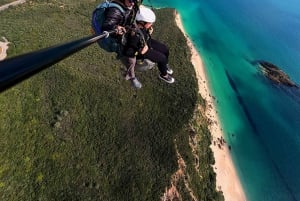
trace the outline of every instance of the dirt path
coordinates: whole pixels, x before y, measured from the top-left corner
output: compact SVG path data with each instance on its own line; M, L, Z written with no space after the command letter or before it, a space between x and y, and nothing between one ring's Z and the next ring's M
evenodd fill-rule
M10 7L11 6L15 6L26 2L26 0L18 0L4 5L2 6L0 6L0 12Z
M0 41L0 61L5 59L7 55L7 52L6 52L9 46L7 46L11 43L4 37L1 38L5 41L4 42Z
M6 52L9 46L8 46L10 42L4 37L1 38L5 41L4 42L0 41L0 61L5 59L7 56L7 52ZM0 12L4 10L9 8L11 6L15 6L26 2L26 0L16 0L16 1L0 6Z

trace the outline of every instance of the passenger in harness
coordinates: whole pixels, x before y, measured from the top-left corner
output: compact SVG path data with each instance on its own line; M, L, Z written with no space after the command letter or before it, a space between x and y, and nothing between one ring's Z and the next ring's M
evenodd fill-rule
M127 31L132 29L134 27L136 14L139 9L139 5L142 5L143 0L106 0L98 5L94 11L92 17L92 27L93 31L97 34L101 34L106 31L118 30L116 34L110 34L108 37L98 41L99 46L106 51L111 52L116 52L120 60L125 64L127 68L131 69L134 74L134 68L137 68L139 70L145 70L153 68L153 66L156 64L151 61L147 59L140 58L137 63L135 57L130 57L124 56L123 46L126 45ZM132 73L132 76L126 76L127 80L131 80L134 87L141 88L141 85Z
M137 88L141 88L141 84L135 76L134 70L136 59L148 59L153 62L158 64L157 65L160 72L159 78L168 83L174 83L175 79L171 76L173 72L168 63L169 52L169 48L164 44L156 40L151 37L153 30L152 26L156 19L156 17L154 13L151 9L144 6L140 6L138 11L136 15L136 28L131 30L127 37L127 42L124 48L124 53L130 60L127 73L126 78L132 81L133 86Z

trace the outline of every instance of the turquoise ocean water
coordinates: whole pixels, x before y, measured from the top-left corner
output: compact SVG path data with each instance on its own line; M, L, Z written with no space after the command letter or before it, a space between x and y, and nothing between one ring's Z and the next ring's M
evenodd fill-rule
M258 73L255 62L259 60L269 61L282 68L296 83L300 84L300 3L295 0L262 0L258 1L224 0L215 1L193 0L151 0L150 3L155 7L172 7L179 11L185 29L204 60L211 90L217 101L216 105L220 117L227 142L232 148L232 156L248 201L300 201L300 89L289 89L275 85ZM146 5L149 1L145 0Z

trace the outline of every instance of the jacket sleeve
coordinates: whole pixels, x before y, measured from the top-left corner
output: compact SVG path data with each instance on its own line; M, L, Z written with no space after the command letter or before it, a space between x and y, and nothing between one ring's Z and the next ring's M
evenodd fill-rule
M122 26L124 22L124 17L122 13L119 9L114 7L111 7L107 9L105 15L105 19L102 26L103 31L109 31L114 29L119 25L121 25Z

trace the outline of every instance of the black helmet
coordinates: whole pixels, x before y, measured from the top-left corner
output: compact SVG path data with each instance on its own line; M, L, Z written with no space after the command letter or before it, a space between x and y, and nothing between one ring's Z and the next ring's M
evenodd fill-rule
M143 0L133 0L134 3L138 6L140 6L142 4Z
M141 6L143 1L144 0L134 0L132 1L136 4L134 4L134 8L135 12L138 12L140 4Z
M136 4L141 5L143 1L144 0L134 0Z

